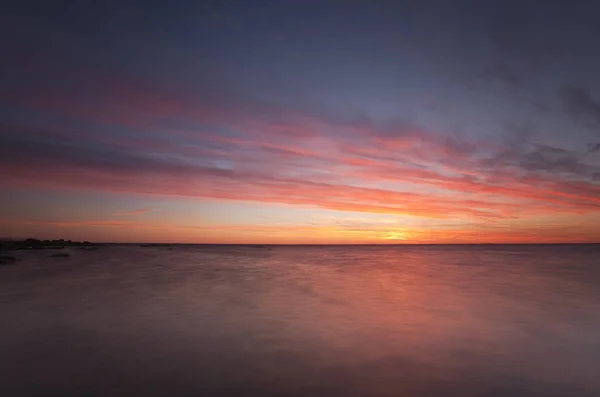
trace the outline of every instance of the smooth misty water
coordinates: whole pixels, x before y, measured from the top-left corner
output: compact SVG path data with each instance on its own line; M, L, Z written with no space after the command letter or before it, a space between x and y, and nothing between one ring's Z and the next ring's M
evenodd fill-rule
M71 258L48 258L52 251L19 252L19 265L0 267L0 393L3 397L22 396L189 396L234 395L257 396L600 396L600 246L274 247L272 251L253 247L177 247L173 249L114 246L92 252L70 249Z

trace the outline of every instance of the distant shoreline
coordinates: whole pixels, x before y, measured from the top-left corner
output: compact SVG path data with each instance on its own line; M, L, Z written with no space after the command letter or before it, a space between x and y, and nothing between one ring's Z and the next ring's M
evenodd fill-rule
M92 243L88 241L76 241L60 239L56 240L44 240L31 238L23 239L22 240L12 239L0 240L0 247L2 251L35 250L50 250L63 249L66 247L98 247L108 245L101 243Z

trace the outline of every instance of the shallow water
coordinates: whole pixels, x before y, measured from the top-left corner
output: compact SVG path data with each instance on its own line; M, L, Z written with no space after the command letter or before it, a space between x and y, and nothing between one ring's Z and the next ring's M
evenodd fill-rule
M173 249L114 246L92 251L69 249L70 258L51 258L47 251L18 252L19 265L0 267L0 385L1 396L198 396L202 395L289 396L600 396L600 246L444 246L276 247L272 248L181 246Z

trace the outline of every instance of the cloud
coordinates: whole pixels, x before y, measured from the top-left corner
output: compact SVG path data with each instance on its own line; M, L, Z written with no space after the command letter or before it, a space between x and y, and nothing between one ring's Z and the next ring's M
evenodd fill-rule
M559 97L564 105L567 112L569 112L572 116L577 118L582 117L593 120L597 126L600 125L600 102L592 98L588 90L585 88L567 85L564 85L559 91Z
M333 62L316 48L319 57L297 56L293 46L276 47L277 59L244 59L244 74L231 66L231 58L218 69L219 52L202 47L205 53L156 41L146 41L141 34L121 41L118 34L108 33L107 41L116 52L72 52L68 31L52 40L52 48L27 52L35 43L34 37L25 37L30 46L15 47L2 66L9 71L0 82L0 102L5 105L0 132L0 171L4 184L15 186L42 186L58 189L85 189L140 194L182 196L293 205L331 210L408 216L439 220L463 219L492 221L528 217L541 214L589 214L599 211L600 189L596 183L600 170L588 156L534 140L535 122L529 128L509 127L514 139L496 139L477 130L476 137L450 132L449 119L407 117L395 111L421 99L412 96L411 84L398 78L398 86L388 87L372 76L380 71L358 61L355 54L337 53ZM502 81L511 86L522 86L533 70L530 63L554 54L547 31L531 36L540 20L537 8L515 6L504 9L490 32L500 53L494 50L497 60L484 69L483 78ZM559 95L568 114L600 123L600 105L587 90L565 84ZM473 116L480 130L497 128L484 113ZM78 36L78 48L89 48L98 38L89 33ZM240 42L252 49L264 48L263 40L243 37ZM386 101L388 93L402 88L408 92L402 101ZM353 104L346 96L373 103L372 107ZM113 214L117 216L140 214L149 210L141 209ZM337 225L349 229L366 229L372 225ZM600 151L599 144L589 144L589 153ZM460 116L460 108L447 107ZM455 102L466 101L457 94ZM475 105L467 112L478 113ZM224 34L219 40L233 40ZM325 65L312 63L321 58ZM158 54L173 56L157 59Z
M495 219L531 213L582 212L597 210L600 202L600 189L589 182L572 180L568 178L588 176L594 169L566 150L542 145L531 145L524 149L520 147L505 147L490 158L484 156L494 145L474 142L427 133L404 136L402 146L394 146L398 141L397 136L375 133L357 136L369 144L357 145L350 140L338 151L319 152L279 147L249 136L249 142L230 143L228 151L218 151L200 161L174 149L172 155L134 152L116 142L95 142L92 136L65 143L39 139L45 135L38 131L21 130L21 134L1 135L0 170L8 176L7 183L34 183L58 187L81 188L156 195L175 195L290 204L334 210L417 216L442 219L456 217ZM400 189L364 187L359 184L385 182L410 184ZM414 187L440 189L436 195L415 191ZM401 147L399 151L391 153L388 147Z
M547 176L551 175L555 177L561 175L581 179L589 179L594 173L600 171L599 167L587 164L583 153L575 153L564 149L541 144L527 143L518 147L505 150L483 161L484 165L490 167L490 170L501 168L517 170L521 172L538 173L542 173Z
M587 151L591 153L596 153L594 152L600 151L600 143L589 143L586 145Z

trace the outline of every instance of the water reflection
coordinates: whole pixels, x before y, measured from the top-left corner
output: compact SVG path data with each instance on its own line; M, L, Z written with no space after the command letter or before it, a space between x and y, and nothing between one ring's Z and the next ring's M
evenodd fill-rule
M600 382L596 375L600 357L600 297L597 291L599 252L595 247L514 247L279 247L271 251L237 247L224 249L189 247L172 249L113 247L103 251L75 252L67 262L49 264L46 258L30 252L20 266L1 270L0 310L9 321L0 331L2 390L11 390L11 396L51 395L242 395L473 396L600 396Z

